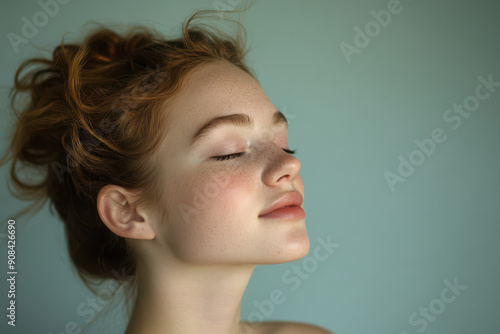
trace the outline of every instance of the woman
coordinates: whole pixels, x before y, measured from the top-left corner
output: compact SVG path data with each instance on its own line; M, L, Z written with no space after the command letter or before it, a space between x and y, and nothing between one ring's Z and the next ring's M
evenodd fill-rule
M136 26L123 36L105 27L94 31L80 44L62 44L54 50L52 59L30 59L23 63L16 73L12 107L18 93L31 93L31 102L20 110L9 153L2 161L12 158L11 177L18 196L36 200L24 213L49 199L64 223L70 256L82 280L89 286L97 279L119 279L128 289L133 309L125 334L185 333L332 333L316 326L303 323L240 321L241 299L256 264L284 263L304 258L310 249L303 208L304 186L299 173L300 163L288 146L286 117L272 105L245 62L244 38L240 34L235 38L202 26L192 28L191 23L209 11L198 11L184 23L181 38L167 41L150 29ZM45 173L39 183L23 179L14 167L18 163L33 167L35 172ZM22 77L21 72L30 65L39 65Z

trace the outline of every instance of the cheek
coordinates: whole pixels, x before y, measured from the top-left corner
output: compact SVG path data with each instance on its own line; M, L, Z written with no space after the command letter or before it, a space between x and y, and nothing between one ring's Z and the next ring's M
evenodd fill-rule
M177 200L177 206L183 205L199 212L203 215L218 210L221 214L227 211L236 210L235 203L240 203L240 207L257 189L256 179L250 175L250 171L226 170L219 170L208 171L194 175L190 175L183 178L185 182L179 183L174 188L174 195Z
M186 258L197 259L204 256L209 257L227 255L227 250L247 242L248 235L255 226L259 209L257 200L258 183L249 170L236 170L227 168L201 172L195 175L183 176L183 181L173 185L170 198L174 198L172 220L168 222L172 227L168 236L169 243L179 256Z

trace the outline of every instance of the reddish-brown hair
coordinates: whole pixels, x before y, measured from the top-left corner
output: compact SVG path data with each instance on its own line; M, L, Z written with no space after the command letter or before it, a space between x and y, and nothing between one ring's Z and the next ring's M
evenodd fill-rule
M23 61L17 71L11 93L11 107L16 117L11 144L0 162L1 166L11 159L10 174L14 190L9 189L16 198L35 201L21 215L36 207L38 212L48 198L64 224L70 257L83 281L88 287L92 280L123 279L123 275L135 278L134 257L124 238L112 233L100 219L96 206L97 195L104 185L113 184L129 189L140 190L142 195L134 202L137 206L162 203L163 194L154 153L168 128L168 114L165 110L182 86L183 80L188 73L203 65L213 61L228 61L255 77L244 62L246 38L240 32L236 38L217 30L213 31L207 27L190 25L194 19L219 11L203 10L196 13L183 23L181 38L166 40L156 30L142 26L133 26L123 34L102 26L90 32L80 44L61 44L55 48L50 59L34 58ZM16 98L21 93L29 93L28 102L19 107ZM165 219L169 212L161 211ZM31 65L31 70L21 75ZM156 206L162 210L164 204Z

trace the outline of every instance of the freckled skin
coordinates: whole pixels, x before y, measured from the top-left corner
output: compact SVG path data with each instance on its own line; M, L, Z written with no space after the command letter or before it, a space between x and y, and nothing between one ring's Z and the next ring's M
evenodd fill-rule
M161 185L166 191L165 202L169 215L167 221L160 221L158 210L149 209L139 212L144 221L120 223L121 209L114 209L110 200L108 209L102 203L101 216L109 228L127 237L138 258L138 297L126 334L149 333L238 333L242 325L240 321L241 299L256 265L282 263L298 260L306 256L310 247L304 219L294 221L260 219L257 215L284 193L298 190L304 197L304 186L299 173L300 163L296 157L284 151L288 146L286 124L270 128L275 108L259 84L248 74L229 62L219 61L199 68L189 74L174 102L168 109L168 130L156 154L160 160L164 181ZM246 113L255 121L254 128L227 126L216 130L193 147L189 147L191 137L206 121L214 117L235 113ZM227 161L218 161L210 157L232 154L245 151L242 156ZM264 333L265 325L256 327L254 334ZM141 238L141 233L155 234L153 238ZM108 203L104 195L99 202Z
M176 255L187 261L206 263L223 263L227 262L271 264L297 260L305 256L309 250L309 242L304 221L267 221L258 218L258 214L284 192L297 190L304 196L303 183L299 173L300 161L282 150L288 147L286 125L270 128L271 116L275 109L258 83L248 74L230 63L220 63L215 66L211 65L189 77L183 92L176 101L177 108L170 115L173 124L161 147L165 160L166 185L169 201L170 216L168 241ZM237 112L246 113L255 120L256 124L253 129L230 127L220 128L194 148L188 148L190 137L207 119ZM245 155L226 161L214 161L210 156L235 153L248 150ZM196 189L201 193L206 201L199 205L195 205ZM183 208L193 208L192 214L182 214L181 203ZM217 184L218 179L229 180ZM229 148L216 151L221 146ZM168 140L172 138L182 138L182 140ZM174 180L185 180L181 184ZM164 237L162 233L156 237Z

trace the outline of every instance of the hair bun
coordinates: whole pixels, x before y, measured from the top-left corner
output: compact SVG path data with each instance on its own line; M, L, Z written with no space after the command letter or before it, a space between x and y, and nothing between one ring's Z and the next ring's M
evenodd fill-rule
M110 183L126 189L138 190L140 196L132 205L138 207L165 202L165 187L158 186L164 176L155 153L164 137L167 126L165 106L179 91L188 73L205 64L215 61L227 61L253 76L245 61L245 42L222 32L214 32L201 26L193 29L188 24L205 11L199 11L188 19L178 39L166 40L156 31L148 27L134 26L122 35L105 27L92 32L80 44L62 43L52 52L52 59L34 58L25 60L16 71L11 106L17 117L10 145L0 164L4 164L12 154L10 170L11 194L17 198L35 200L21 215L50 199L65 227L69 255L83 281L87 283L93 278L114 279L113 271L135 276L135 260L124 238L113 233L100 218L96 204L99 191ZM45 176L36 183L28 182L16 167L18 163L28 167L27 171ZM27 93L30 98L17 109L15 101L19 93ZM166 205L158 205L160 220L167 220Z

